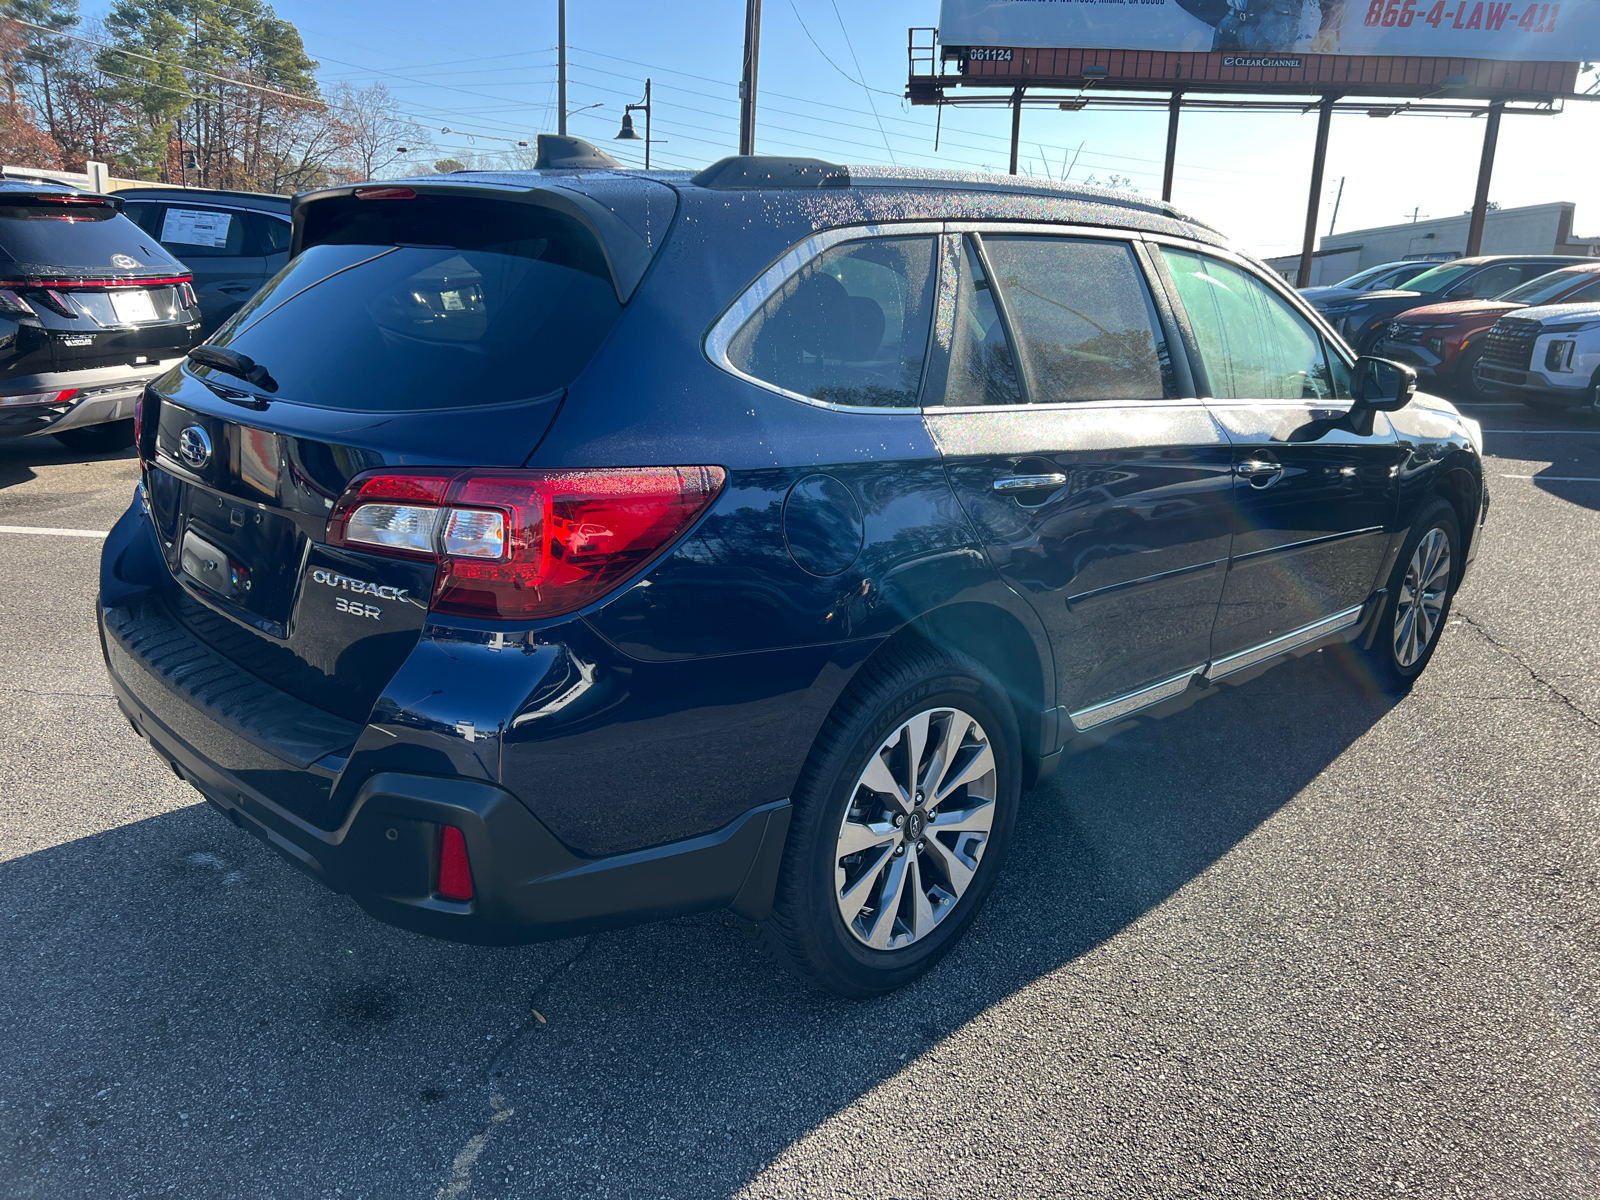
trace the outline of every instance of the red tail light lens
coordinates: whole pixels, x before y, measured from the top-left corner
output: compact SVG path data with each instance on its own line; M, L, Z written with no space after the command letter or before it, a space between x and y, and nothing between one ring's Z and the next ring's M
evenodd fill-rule
M575 612L633 577L710 506L725 485L726 471L715 466L575 470L466 470L451 472L381 472L355 478L335 506L329 522L329 542L367 552L438 561L433 611L471 617L535 619Z
M469 863L463 835L459 828L452 826L443 826L440 848L437 894L442 898L459 901L471 900L473 896L473 887Z

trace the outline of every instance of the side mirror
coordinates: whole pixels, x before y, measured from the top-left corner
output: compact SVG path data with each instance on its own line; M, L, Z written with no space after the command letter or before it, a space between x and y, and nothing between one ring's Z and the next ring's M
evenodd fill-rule
M1351 371L1351 388L1354 400L1351 411L1352 420L1365 411L1369 424L1372 411L1390 412L1400 410L1410 403L1416 391L1417 375L1413 369L1403 364L1371 356L1360 356Z

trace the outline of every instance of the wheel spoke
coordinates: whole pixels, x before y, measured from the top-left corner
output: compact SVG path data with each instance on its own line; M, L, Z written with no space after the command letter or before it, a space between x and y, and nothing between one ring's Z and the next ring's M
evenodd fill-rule
M902 809L909 811L912 806L911 799L884 760L882 749L870 759L859 784L896 801Z
M928 828L929 833L968 832L989 832L993 825L994 801L986 801L966 809L937 813L929 823Z
M919 939L932 930L935 921L932 906L928 898L921 870L921 855L907 854L911 862L912 911L911 934L913 940Z
M892 859L892 848L886 848L869 869L863 872L854 885L845 890L841 887L839 898L840 911L847 925L853 922L866 903L871 893L873 884L880 874L885 859Z
M867 823L847 820L841 830L837 849L839 858L895 840L900 832L889 822Z
M941 795L946 789L944 779L955 761L967 732L973 722L963 714L952 712L945 724L943 734L934 757L931 761L922 788L930 803L934 803L933 797Z
M929 727L934 712L930 711L919 714L906 724L902 732L902 739L908 739L906 743L908 754L906 793L908 800L915 793L919 779L922 756L927 743Z
M868 942L869 946L876 949L886 949L895 924L908 872L907 855L890 859L882 892L882 898Z
M940 791L930 803L937 804L942 802L961 785L977 781L995 769L994 759L991 747L985 742L968 759L961 767L949 774L943 783Z
M927 853L936 854L949 880L952 892L957 899L961 897L970 883L976 870L938 837L930 836L926 839Z

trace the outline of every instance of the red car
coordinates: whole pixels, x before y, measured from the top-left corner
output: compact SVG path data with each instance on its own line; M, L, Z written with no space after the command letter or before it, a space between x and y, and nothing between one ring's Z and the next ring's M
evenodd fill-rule
M1475 380L1474 367L1482 352L1482 336L1505 314L1518 308L1539 305L1600 301L1600 262L1563 268L1524 283L1491 299L1471 299L1434 304L1407 310L1393 319L1371 352L1375 356L1402 362L1415 368L1423 379L1451 386L1473 400L1486 396Z

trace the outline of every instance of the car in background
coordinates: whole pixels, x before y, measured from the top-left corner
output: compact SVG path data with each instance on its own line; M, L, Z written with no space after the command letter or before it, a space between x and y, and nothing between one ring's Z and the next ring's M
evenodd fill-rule
M1300 294L1310 302L1333 303L1350 298L1365 292L1401 288L1415 277L1439 265L1435 260L1407 260L1381 264L1359 272L1337 283L1299 289Z
M803 978L842 995L867 997L911 981L961 938L1002 866L1021 796L1075 747L1325 645L1362 658L1363 679L1401 691L1425 669L1486 513L1477 424L1414 390L1407 367L1354 356L1288 287L1213 231L1154 200L1063 184L740 156L699 172L469 172L326 189L296 198L293 259L237 318L146 391L139 488L104 546L98 612L113 689L136 731L227 818L386 922L471 943L527 942L724 907L758 923L764 947Z
M200 313L188 270L123 213L121 198L47 182L0 180L0 440L50 433L74 451L103 452L133 445L135 409L146 383L178 363L200 339Z
M270 194L187 188L141 188L123 192L126 214L191 271L201 307L204 336L209 336L287 263L290 238L290 197Z
M1403 312L1421 306L1456 300L1492 298L1561 267L1593 263L1592 259L1573 256L1535 255L1500 255L1457 259L1437 266L1411 279L1404 289L1388 289L1364 293L1346 300L1311 302L1361 355L1370 353L1391 320Z
M1475 370L1482 388L1520 400L1530 408L1547 409L1580 406L1600 418L1600 303L1590 302L1528 308L1500 318L1485 337L1483 352Z
M1374 348L1374 355L1411 366L1423 380L1448 384L1470 399L1483 399L1487 394L1479 389L1475 369L1483 350L1483 335L1505 314L1520 308L1587 302L1600 302L1600 260L1586 265L1567 267L1532 280L1490 300L1463 300L1411 309L1390 322Z

